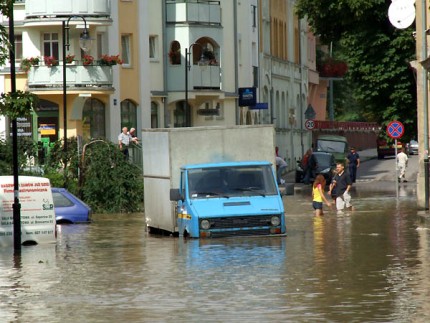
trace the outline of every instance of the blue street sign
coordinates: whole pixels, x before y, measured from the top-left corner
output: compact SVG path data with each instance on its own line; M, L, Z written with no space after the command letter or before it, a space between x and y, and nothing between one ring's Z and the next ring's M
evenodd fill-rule
M405 129L402 123L398 121L393 121L389 123L387 127L387 135L392 138L394 139L398 139L401 138L405 131Z

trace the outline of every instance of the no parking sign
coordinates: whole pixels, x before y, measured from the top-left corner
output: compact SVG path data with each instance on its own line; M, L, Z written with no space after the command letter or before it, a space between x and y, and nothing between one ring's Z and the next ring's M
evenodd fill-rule
M397 156L397 139L401 138L403 135L405 131L405 129L402 123L398 121L393 121L388 124L387 128L387 132L388 136L394 139L395 139L395 154L396 158L394 159L395 163L395 173L396 175L395 182L399 181L400 184L400 178L398 177ZM396 186L396 191L397 199L399 196L399 188L397 184Z
M392 138L394 139L398 139L402 137L405 131L405 129L403 125L400 121L393 121L389 123L387 127L387 135Z

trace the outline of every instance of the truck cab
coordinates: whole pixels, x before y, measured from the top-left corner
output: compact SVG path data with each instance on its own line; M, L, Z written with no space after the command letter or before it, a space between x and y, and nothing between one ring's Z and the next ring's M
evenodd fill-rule
M212 163L188 165L181 167L179 189L170 189L170 200L176 202L177 225L180 236L187 236L199 238L259 235L281 235L286 233L283 203L275 178L272 164L267 161L245 161L241 162L232 162Z
M397 141L397 148L393 139L388 140L384 138L378 138L376 143L377 145L377 153L378 159L383 159L388 156L395 156L396 149L398 150L402 148L403 147L403 143L399 141Z
M316 145L316 150L319 151L331 153L334 155L336 162L345 162L347 155L349 151L349 147L348 142L346 137L337 135L321 135L317 138Z

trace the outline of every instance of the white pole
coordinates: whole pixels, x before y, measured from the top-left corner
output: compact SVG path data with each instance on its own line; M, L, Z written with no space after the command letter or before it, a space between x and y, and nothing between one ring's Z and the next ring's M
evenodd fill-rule
M399 182L398 171L397 154L397 139L395 139L395 172L395 178L396 194L397 200L399 197Z

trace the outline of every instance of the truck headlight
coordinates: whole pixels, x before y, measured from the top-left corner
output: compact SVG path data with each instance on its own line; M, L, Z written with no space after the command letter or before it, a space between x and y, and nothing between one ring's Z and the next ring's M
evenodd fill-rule
M204 230L208 230L210 227L211 226L209 221L207 220L202 220L200 224L200 227Z
M271 222L272 226L279 226L281 221L280 222L280 217L278 216L272 216L271 218Z

